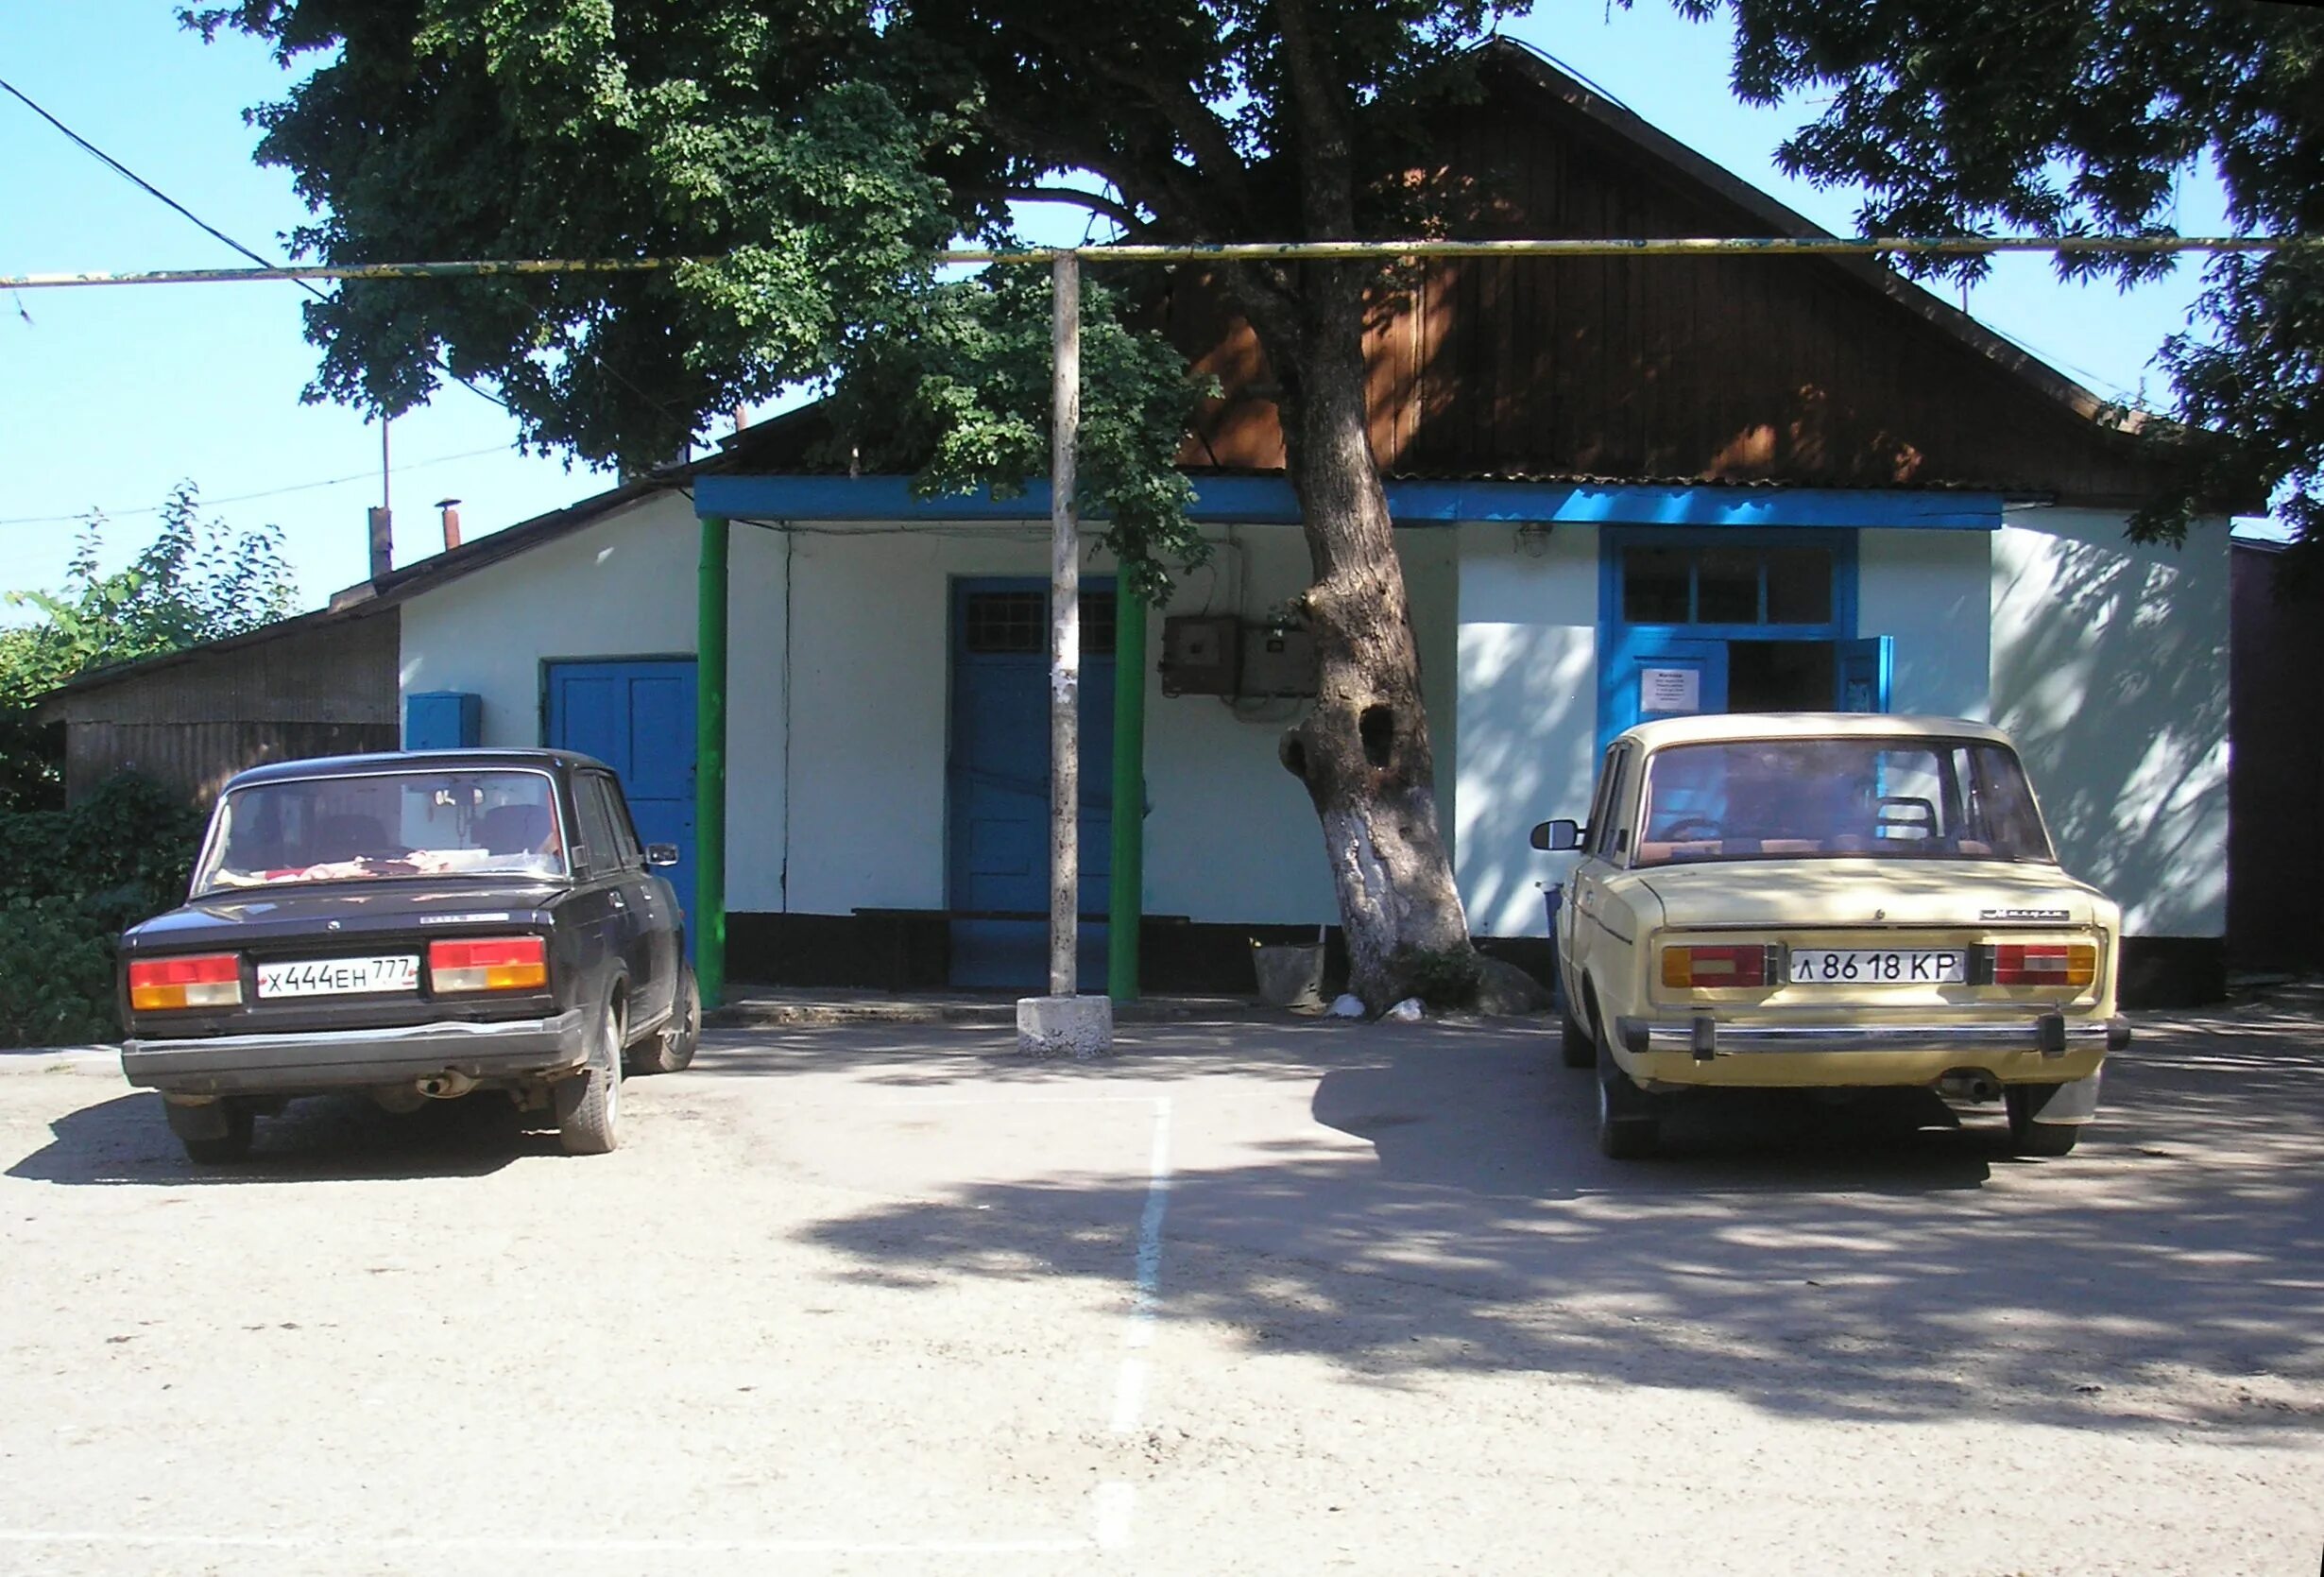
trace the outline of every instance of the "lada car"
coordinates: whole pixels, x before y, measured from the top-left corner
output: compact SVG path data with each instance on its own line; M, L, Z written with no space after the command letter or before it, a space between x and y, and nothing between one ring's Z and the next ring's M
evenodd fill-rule
M693 1058L702 1017L677 897L657 869L677 860L674 846L641 846L615 773L588 756L546 749L375 754L282 763L238 774L221 793L192 875L188 902L123 935L119 982L125 1076L162 1094L169 1123L197 1163L233 1162L250 1148L254 1116L278 1111L290 1097L355 1090L399 1111L480 1090L506 1092L523 1109L553 1112L567 1151L607 1152L620 1143L624 1071L676 1071Z
M1561 1036L1565 1063L1598 1071L1599 1147L1622 1158L1652 1152L1666 1102L1685 1091L1720 1088L1926 1087L1961 1100L2003 1100L2017 1154L2063 1156L2095 1112L2103 1060L2130 1038L2116 1006L2120 909L2060 867L2018 754L2005 734L1983 724L1936 717L1805 713L1708 715L1652 721L1622 732L1606 751L1588 821L1552 820L1533 829L1534 848L1581 852L1557 912L1555 947L1565 1008Z

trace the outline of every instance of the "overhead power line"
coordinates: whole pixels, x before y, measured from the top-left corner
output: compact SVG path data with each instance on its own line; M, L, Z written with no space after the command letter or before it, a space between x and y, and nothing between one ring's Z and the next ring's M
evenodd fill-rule
M1046 265L1069 254L1086 265L1187 262L1283 262L1512 257L1983 255L2024 252L2082 255L2260 252L2324 249L2324 236L2012 235L2008 236L1742 237L1591 238L1220 243L1205 245L1122 245L1011 249L962 249L936 254L940 265ZM119 285L329 281L385 281L549 274L630 274L716 263L717 257L649 257L629 259L503 259L0 276L0 288L26 289Z
M270 260L216 228L83 136L5 78L0 78L0 90L5 90L81 149L234 251L263 267L273 266ZM307 287L317 300L328 300L327 293Z
M284 486L243 494L216 498L197 497L197 503L204 507L261 500L288 494L361 482L376 481L378 472L373 469L350 475ZM75 513L50 516L0 518L0 526L77 523L94 514L112 520L161 513L162 506L112 509L96 506ZM404 463L397 469L405 472L480 456L506 453L506 446L496 445Z
M216 228L76 130L5 78L0 78L0 86L85 152L234 251L265 269L275 266L269 259ZM504 410L510 410L508 403L446 367L445 374L472 393ZM302 289L318 300L329 301L331 297L303 279L299 281Z

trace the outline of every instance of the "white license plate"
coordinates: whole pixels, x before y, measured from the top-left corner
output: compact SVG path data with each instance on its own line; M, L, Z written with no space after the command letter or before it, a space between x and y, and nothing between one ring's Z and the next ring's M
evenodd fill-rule
M261 999L341 994L412 992L418 989L419 956L396 956L266 963L257 966L257 990Z
M1790 954L1790 982L1801 985L1872 985L1960 984L1965 982L1965 950L1809 950L1794 949Z

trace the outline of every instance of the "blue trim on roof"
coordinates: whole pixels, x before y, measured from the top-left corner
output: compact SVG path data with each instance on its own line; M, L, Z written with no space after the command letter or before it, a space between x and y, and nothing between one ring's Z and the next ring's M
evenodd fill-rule
M1392 516L1399 525L1484 522L1756 528L1803 527L1998 530L2003 522L2003 496L1996 493L1701 486L1684 487L1611 486L1544 482L1391 480L1385 485ZM1046 480L1031 484L1019 496L1000 502L982 493L916 498L906 476L720 475L696 478L693 496L698 514L706 517L830 521L1023 521L1048 518L1051 492ZM1282 477L1198 477L1194 518L1220 523L1296 523L1299 518L1292 489Z

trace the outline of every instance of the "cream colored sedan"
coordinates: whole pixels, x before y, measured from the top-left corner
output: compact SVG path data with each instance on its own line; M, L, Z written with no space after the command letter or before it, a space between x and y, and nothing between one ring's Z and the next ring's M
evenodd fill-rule
M2013 1146L2019 1155L2063 1156L2095 1112L2103 1059L2130 1037L2115 1009L2119 906L2060 868L2017 754L2006 735L1986 725L1939 717L1796 713L1712 715L1649 722L1620 734L1607 750L1588 821L1546 821L1532 831L1536 848L1581 851L1558 911L1555 944L1565 1003L1564 1061L1598 1070L1599 1146L1611 1157L1642 1157L1656 1148L1663 1107L1678 1092L1696 1088L1928 1087L1957 1099L2005 1100Z

